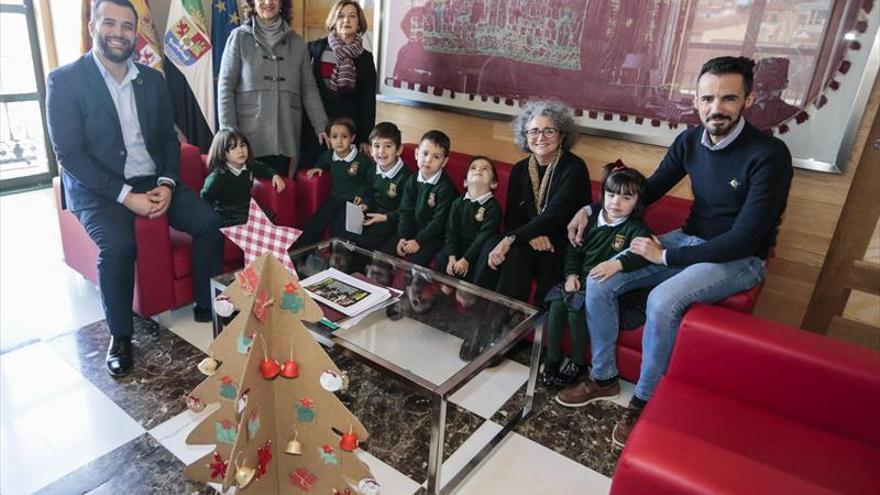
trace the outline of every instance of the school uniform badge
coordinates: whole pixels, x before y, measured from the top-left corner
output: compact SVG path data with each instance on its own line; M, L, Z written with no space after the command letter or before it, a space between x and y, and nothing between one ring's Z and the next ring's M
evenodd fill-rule
M393 182L390 182L387 191L387 195L389 198L393 198L397 196L398 194L397 188L397 184Z
M486 211L485 207L481 206L477 211L474 217L474 219L478 222L483 222L485 218L485 211Z
M427 206L433 209L436 205L436 197L434 192L430 192L428 196L427 201Z
M739 183L736 178L732 178L728 183L735 191L738 188L739 184Z
M353 176L357 175L359 168L359 162L355 161L352 161L348 169L348 175Z
M612 244L612 248L616 251L621 251L624 247L626 239L625 235L620 234L616 234L613 240Z

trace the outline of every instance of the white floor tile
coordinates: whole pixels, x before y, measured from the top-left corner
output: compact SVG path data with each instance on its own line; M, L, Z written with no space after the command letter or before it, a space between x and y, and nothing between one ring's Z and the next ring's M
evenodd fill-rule
M199 423L219 408L219 404L212 404L199 414L187 410L168 420L149 431L151 435L180 460L187 465L208 454L214 449L214 445L188 445L185 440L189 434Z
M611 479L515 433L510 433L487 459L453 492L457 495L480 495L500 493L507 495L582 494L596 495L606 494L610 491Z
M380 485L382 495L412 495L419 489L419 485L414 481L382 461L361 449L356 452L359 459L365 463L369 467L374 478Z
M193 318L192 303L183 307L170 311L170 330L206 354L209 346L213 340L213 331L211 322L205 323L196 322ZM162 325L166 322L160 322Z
M143 428L56 354L49 346L43 343L37 343L3 355L0 359L0 473L0 492L6 495L32 492L113 450L144 433Z
M104 318L97 287L64 264L53 192L49 189L0 197L0 273L0 307L5 308L0 314L0 327L4 328L0 340L0 347L7 348L28 334L38 338L47 339Z
M463 387L451 396L450 401L465 408L486 419L491 418L504 403L528 380L529 368L519 363L506 359L500 366L484 370Z
M462 444L460 448L449 457L443 464L441 471L441 486L443 486L463 468L498 432L502 430L502 426L491 421L486 421Z

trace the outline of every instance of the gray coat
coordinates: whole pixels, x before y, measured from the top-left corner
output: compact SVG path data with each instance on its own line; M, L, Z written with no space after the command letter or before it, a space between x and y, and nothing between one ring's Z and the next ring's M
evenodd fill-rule
M304 106L314 130L324 130L327 120L320 94L313 76L305 41L285 24L289 34L270 48L254 34L253 20L234 29L228 39L223 54L218 80L219 127L236 127L250 140L253 156L282 155L294 158L293 164L299 155L303 108Z

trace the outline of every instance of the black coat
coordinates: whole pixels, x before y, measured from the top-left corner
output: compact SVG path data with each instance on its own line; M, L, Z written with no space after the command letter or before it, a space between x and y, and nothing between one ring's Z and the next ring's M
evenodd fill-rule
M329 119L340 116L348 116L354 121L356 129L356 144L368 143L370 133L375 124L377 84L377 75L372 53L366 50L355 60L356 74L355 92L340 95L332 92L323 79L320 72L321 58L322 53L329 48L327 37L308 43L308 50L313 73L320 92L325 111ZM322 149L314 138L315 132L309 132L308 125L304 125L303 136L304 158L307 166L312 167Z

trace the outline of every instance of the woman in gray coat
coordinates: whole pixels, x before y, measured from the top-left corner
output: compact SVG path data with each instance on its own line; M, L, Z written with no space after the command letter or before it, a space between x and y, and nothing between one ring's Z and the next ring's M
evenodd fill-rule
M300 152L300 137L304 109L321 144L328 142L324 130L327 120L319 91L312 72L306 45L303 39L292 31L286 19L290 18L291 0L246 0L251 12L245 22L231 33L223 53L218 79L219 124L221 128L237 128L248 138L252 146L251 154L271 166L282 176L294 177L295 164Z

